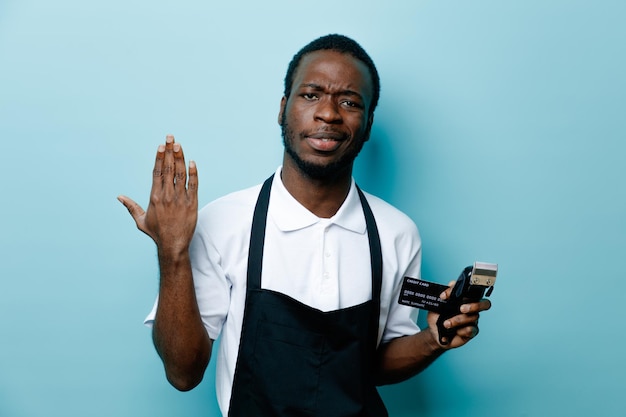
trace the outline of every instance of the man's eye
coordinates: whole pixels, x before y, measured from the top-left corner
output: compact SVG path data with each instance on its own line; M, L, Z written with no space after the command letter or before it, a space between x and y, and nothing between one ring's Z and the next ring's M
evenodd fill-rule
M357 102L348 100L347 100L342 103L347 107L354 108L362 108L361 104Z
M312 93L303 93L302 96L304 98L307 100L315 100L317 99L317 95Z

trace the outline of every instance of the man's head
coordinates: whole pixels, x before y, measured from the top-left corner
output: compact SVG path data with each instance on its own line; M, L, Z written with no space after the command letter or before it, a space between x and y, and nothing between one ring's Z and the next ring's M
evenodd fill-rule
M361 47L355 41L340 35L328 35L312 42L297 53L290 63L285 80L285 92L281 102L279 120L282 130L285 149L284 169L294 169L312 179L335 181L340 176L346 179L351 175L354 160L369 137L379 91L379 78L373 62Z
M303 57L312 52L326 50L330 50L350 55L365 64L369 71L373 88L373 94L371 104L369 111L369 117L371 118L378 103L380 92L380 81L378 72L372 59L362 47L354 40L343 35L335 34L330 34L318 38L309 43L297 52L293 57L288 66L284 81L284 97L289 98L293 87L293 83L294 75Z

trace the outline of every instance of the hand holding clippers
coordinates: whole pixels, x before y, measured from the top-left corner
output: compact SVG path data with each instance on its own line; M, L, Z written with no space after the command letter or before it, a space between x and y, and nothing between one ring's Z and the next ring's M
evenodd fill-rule
M475 262L473 267L469 266L464 269L453 288L449 297L441 307L440 315L437 321L437 327L439 335L439 342L443 345L449 344L456 332L455 328L448 329L444 327L443 323L448 319L456 315L460 314L460 306L463 304L480 301L484 296L491 296L496 279L498 266L496 264L480 262Z

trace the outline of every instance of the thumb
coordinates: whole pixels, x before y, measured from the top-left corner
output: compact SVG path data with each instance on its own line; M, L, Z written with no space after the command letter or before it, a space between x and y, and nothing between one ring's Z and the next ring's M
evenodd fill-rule
M123 195L116 197L126 208L139 227L139 220L145 213L141 206L131 199Z

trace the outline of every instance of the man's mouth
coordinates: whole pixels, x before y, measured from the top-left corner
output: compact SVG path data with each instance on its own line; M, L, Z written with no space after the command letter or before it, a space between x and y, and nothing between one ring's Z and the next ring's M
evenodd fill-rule
M314 150L322 152L331 152L336 150L341 144L341 143L345 138L345 136L339 133L331 132L324 132L320 133L317 133L305 136L306 141Z

